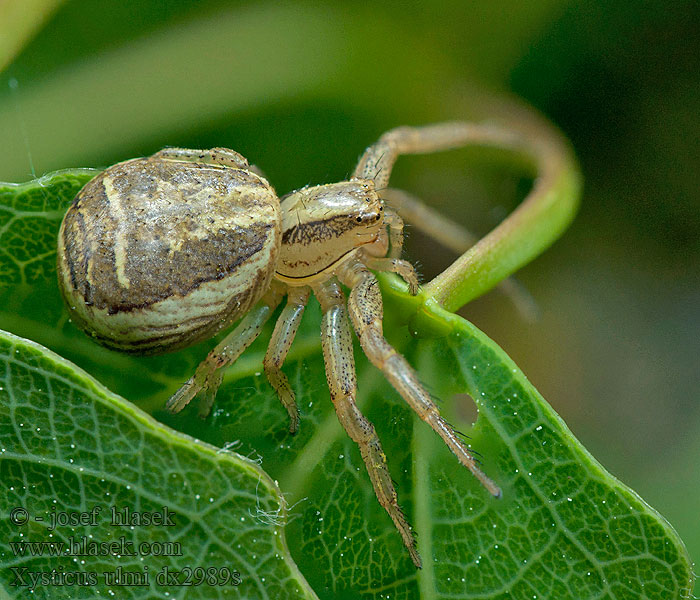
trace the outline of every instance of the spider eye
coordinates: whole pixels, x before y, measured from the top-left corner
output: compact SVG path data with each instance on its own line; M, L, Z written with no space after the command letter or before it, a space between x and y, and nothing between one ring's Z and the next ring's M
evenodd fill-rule
M357 223L361 223L362 221L362 217L358 216L357 218L356 216L356 221Z

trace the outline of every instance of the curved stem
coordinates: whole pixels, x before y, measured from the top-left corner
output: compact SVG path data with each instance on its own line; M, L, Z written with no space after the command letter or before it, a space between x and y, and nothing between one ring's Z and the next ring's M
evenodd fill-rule
M424 295L434 299L447 310L455 311L468 302L486 292L543 251L562 233L572 220L578 206L581 187L581 179L574 155L567 142L554 126L530 109L511 106L505 116L498 123L484 125L474 143L510 149L521 155L534 170L537 175L532 189L526 198L504 221L461 256L449 267L422 288Z

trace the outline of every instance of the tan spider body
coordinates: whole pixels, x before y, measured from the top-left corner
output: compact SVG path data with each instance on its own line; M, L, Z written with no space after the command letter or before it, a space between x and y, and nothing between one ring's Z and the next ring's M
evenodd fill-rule
M234 362L259 334L263 325L286 294L288 300L276 323L264 361L264 371L290 416L290 432L295 433L300 421L294 394L281 368L296 333L310 292L318 298L323 312L321 335L328 385L337 416L350 437L357 443L376 494L398 529L416 567L421 565L411 529L401 512L381 444L371 423L361 414L355 402L356 382L350 321L367 356L419 416L432 428L493 496L500 496L500 489L480 471L468 449L441 415L406 360L389 345L382 333L383 306L379 287L372 270L396 272L407 282L412 295L419 290L413 265L398 258L403 240L403 220L385 205L377 191L386 188L393 163L400 154L429 152L463 146L474 134L468 124L448 123L420 128L401 128L390 131L364 153L350 181L301 189L278 201L270 185L238 154L227 149L198 150L166 149L150 157L113 165L82 188L65 217L59 237L58 260L60 288L77 322L101 343L121 350L152 353L173 350L207 338L244 315L239 325L212 350L189 381L166 403L173 413L182 410L196 395L201 394L200 416L209 414L225 366ZM350 289L347 303L340 284Z

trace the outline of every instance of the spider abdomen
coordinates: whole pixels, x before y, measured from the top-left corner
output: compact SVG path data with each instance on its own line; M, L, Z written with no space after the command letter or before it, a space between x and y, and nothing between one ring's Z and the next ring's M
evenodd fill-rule
M59 285L75 322L104 345L124 351L155 354L178 349L210 337L249 310L268 288L281 243L279 202L274 191L265 180L241 165L228 164L226 152L167 150L148 158L140 158L114 165L90 181L75 198L62 223L58 243ZM183 153L175 159L166 153Z

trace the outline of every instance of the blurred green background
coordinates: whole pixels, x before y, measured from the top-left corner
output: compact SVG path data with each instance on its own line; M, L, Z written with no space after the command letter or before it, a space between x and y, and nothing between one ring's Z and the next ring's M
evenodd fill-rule
M279 192L347 177L363 148L389 127L488 114L488 106L474 94L484 90L523 97L551 118L573 142L584 173L585 191L581 210L571 229L546 253L517 275L539 309L537 320L526 320L503 292L495 291L465 307L461 313L495 339L513 358L591 452L610 471L641 494L677 528L696 562L700 556L700 326L700 200L698 192L700 121L700 6L697 2L567 1L562 0L471 2L238 2L218 0L32 0L16 13L0 1L0 40L11 32L36 31L11 57L11 44L0 45L10 63L0 75L0 180L20 182L59 168L106 165L167 146L231 146L259 165ZM496 154L468 151L401 160L391 182L418 194L478 234L488 232L527 191L518 175L504 168ZM408 253L428 280L455 258L415 233L408 241Z

